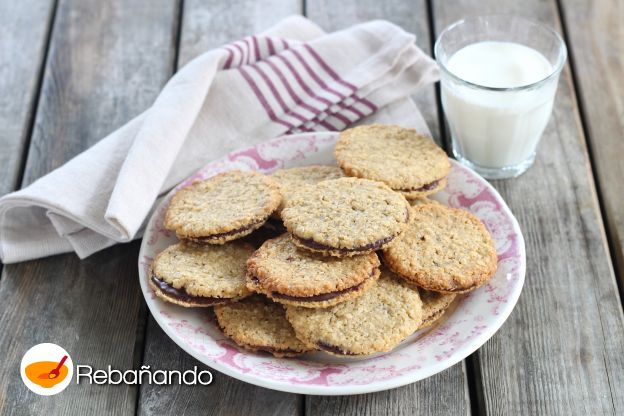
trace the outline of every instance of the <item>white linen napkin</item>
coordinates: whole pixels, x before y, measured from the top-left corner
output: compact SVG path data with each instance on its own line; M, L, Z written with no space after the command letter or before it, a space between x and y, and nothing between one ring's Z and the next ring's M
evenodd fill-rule
M171 78L150 108L62 166L23 189L0 198L0 258L5 264L72 251L82 258L118 242L127 242L141 235L143 225L159 196L210 161L238 148L255 144L279 135L309 131L340 130L362 120L411 124L423 131L427 131L422 117L408 96L422 86L437 81L438 74L436 64L415 45L415 37L387 21L373 21L328 34L303 17L295 16L286 19L264 33L248 37L202 54L183 67Z

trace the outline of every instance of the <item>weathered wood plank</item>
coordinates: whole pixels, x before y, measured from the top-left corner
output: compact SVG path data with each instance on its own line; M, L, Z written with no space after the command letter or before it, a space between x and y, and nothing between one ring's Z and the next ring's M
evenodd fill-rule
M339 414L343 415L378 414L468 414L470 409L467 378L464 364L460 363L441 373L422 381L390 391L358 396L326 397L310 396L306 398L306 414ZM342 1L339 8L333 2L322 0L309 0L306 4L306 12L308 17L317 22L326 30L337 30L359 22L380 18L388 20L417 35L417 44L426 52L431 53L431 42L428 22L427 3L423 0L414 2L402 0L395 0L382 2L372 1ZM435 93L435 88L432 86L421 91L417 94L416 100L435 138L439 141L438 114Z
M457 415L468 414L470 407L468 393L464 391L466 382L465 377L462 373L462 365L459 364L425 380L387 391L367 394L347 396L306 396L305 415L339 415L352 416L371 415Z
M591 1L564 0L560 2L569 45L570 59L574 69L578 97L597 178L607 231L611 241L612 253L621 287L624 287L624 188L622 182L624 175L624 141L622 137L624 130L624 61L624 27L620 24L624 19L624 3L620 1L606 0Z
M552 118L544 134L535 165L519 179L493 182L518 218L526 240L528 269L524 291L512 315L498 333L478 351L477 367L485 409L480 409L490 414L623 414L622 395L624 391L624 333L623 316L607 249L586 148L569 69L565 67L562 75ZM555 1L481 1L455 0L435 3L434 14L437 34L447 25L467 15L495 13L509 13L528 17L561 29Z
M253 386L214 371L215 380L211 386L169 386L165 388L147 385L141 386L138 408L138 414L145 415L178 414L181 410L186 414L203 414L226 415L243 414L266 415L284 415L301 413L303 396L283 393ZM207 1L185 0L184 5L178 65L182 65L201 53L220 45L266 29L283 18L293 14L301 13L303 4L298 0L272 0L268 2L257 2L250 0L233 4L216 0ZM186 369L201 364L174 344L160 328L150 315L145 340L145 352L142 364L160 368L179 368Z
M183 22L181 34L178 67L182 66L195 57L206 51L224 44L267 29L289 15L301 14L303 9L303 0L267 0L260 2L252 0L242 0L234 3L217 0L184 0Z
M38 90L40 77L48 43L49 29L53 19L54 0L31 0L18 2L8 1L0 1L0 26L2 30L0 41L0 143L2 150L0 154L0 195L10 192L18 186L22 157L24 153L32 119L34 106Z
M0 368L0 391L0 414L134 414L137 392L136 386L110 386L72 385L60 395L50 398L35 396L19 381L18 368L22 356L27 349L40 342L56 342L68 350L75 362L104 368L108 365L121 369L134 368L140 364L134 354L138 344L141 350L145 312L141 313L141 295L137 281L136 263L138 243L113 247L83 261L71 254L5 266L0 284L0 317L3 327L0 333L0 349L4 355ZM149 106L171 73L174 53L173 43L176 20L176 4L167 0L138 0L131 2L62 0L58 6L23 183L27 184L58 166Z

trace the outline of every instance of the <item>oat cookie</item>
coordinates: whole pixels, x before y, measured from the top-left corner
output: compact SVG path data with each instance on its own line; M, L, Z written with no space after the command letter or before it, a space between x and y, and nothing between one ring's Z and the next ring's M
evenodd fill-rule
M412 219L408 228L394 243L383 251L385 263L398 274L425 289L444 292L459 293L470 291L480 286L489 280L497 269L497 256L492 238L482 222L469 212L460 209L450 208L440 204L427 204L413 207L411 213Z
M426 197L418 197L416 198L410 199L408 200L409 204L413 207L420 205L433 204L439 204L441 203L437 201Z
M419 293L423 304L423 321L419 328L424 328L431 325L441 317L457 296L453 293L446 293L429 291L424 289L419 289Z
M178 191L171 200L165 216L165 227L175 232L180 239L185 239L201 244L222 244L249 234L263 224L280 204L281 198L278 184L271 178L256 172L231 171L219 174L203 181L197 182Z
M309 166L298 167L287 169L280 169L270 176L278 182L282 195L282 202L275 214L279 214L284 207L287 200L297 193L302 191L307 185L313 185L326 180L336 179L344 177L342 170L336 166L311 165Z
M376 253L343 258L328 257L297 248L289 234L285 234L279 237L265 242L252 256L247 262L248 278L247 286L250 290L264 294L276 302L291 305L314 308L327 307L360 296L373 285L379 276L379 260Z
M241 299L251 293L246 287L245 275L246 271L246 261L253 251L253 247L247 244L236 242L220 245L199 245L182 242L167 248L155 258L150 268L149 279L149 285L160 299L186 307L206 307Z
M295 196L289 200L281 215L285 226L293 236L293 240L296 245L307 250L340 257L364 254L380 249L386 246L405 229L409 218L409 204L405 198L381 183L357 178L342 178L322 182L305 190L305 194Z
M360 297L343 302L329 308L315 309L287 306L287 318L292 325L298 337L305 342L314 345L319 349L332 354L357 356L389 351L418 328L422 321L422 303L417 289L397 277L387 269L382 268L381 276L375 285Z
M253 351L265 351L277 357L295 356L314 349L310 346L305 344L296 337L293 329L285 317L285 311L282 305L273 302L260 295L254 295L239 302L223 305L217 305L214 309L218 324L222 331L240 346Z
M419 134L416 130L392 125L381 125L377 124L360 126L343 131L336 145L335 154L339 165L346 175L384 182L394 190L402 193L407 198L414 198L434 193L446 186L446 178L450 172L451 165L444 151L437 146L430 138Z

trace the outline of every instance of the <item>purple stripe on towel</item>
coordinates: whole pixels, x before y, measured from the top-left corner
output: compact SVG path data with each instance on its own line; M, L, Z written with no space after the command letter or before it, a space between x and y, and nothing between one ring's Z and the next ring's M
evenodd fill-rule
M239 42L236 42L232 44L239 52L240 53L240 57L239 62L237 66L242 66L244 63L244 52L242 48L238 43Z
M269 117L272 121L287 127L291 129L295 127L294 125L286 121L282 120L277 117L264 96L251 76L245 71L244 67L239 67L239 71L243 77L247 82L256 96Z
M307 44L303 44L303 46L318 63L335 81L348 88L351 89L354 95L354 99L361 102L365 105L370 107L372 111L377 111L377 106L365 98L359 97L356 95L357 91L357 87L350 83L342 79L322 58L311 46Z
M281 96L279 92L271 80L261 68L254 64L250 66L252 68L258 73L269 89L285 114L289 115L303 122L308 121L308 118L294 112L290 109L288 107Z
M233 60L234 54L230 48L229 49L229 45L227 45L223 47L227 52L228 53L228 57L223 67L225 69L229 69L231 65Z

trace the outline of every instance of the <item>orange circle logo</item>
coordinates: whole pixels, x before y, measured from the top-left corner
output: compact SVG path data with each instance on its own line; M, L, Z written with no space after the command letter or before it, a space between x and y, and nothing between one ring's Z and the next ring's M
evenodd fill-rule
M20 369L22 380L27 387L36 394L43 395L54 395L64 390L71 382L73 374L73 363L67 351L55 344L49 343L43 343L34 346L28 350L22 359Z

